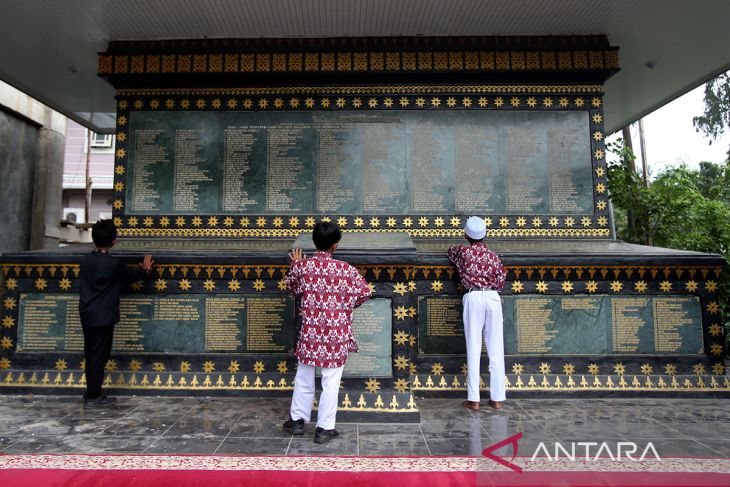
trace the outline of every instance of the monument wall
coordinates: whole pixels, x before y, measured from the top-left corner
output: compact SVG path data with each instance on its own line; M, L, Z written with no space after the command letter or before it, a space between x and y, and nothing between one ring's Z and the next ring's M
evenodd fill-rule
M730 384L723 374L717 283L722 262L719 256L627 245L612 239L604 143L602 83L618 69L617 49L600 36L562 38L522 38L167 41L113 43L100 56L99 73L118 89L113 215L121 235L118 252L131 266L145 251L156 254L154 278L128 288L108 370L108 385L120 391L180 394L286 394L292 387L297 320L296 305L283 286L290 244L324 218L338 223L352 240L335 255L355 265L373 288L375 298L357 311L354 325L362 350L348 362L339 403L342 412L412 418L416 408L412 393L463 394L465 365L459 277L444 255L449 244L459 243L465 219L474 214L486 218L488 243L501 255L508 271L503 297L509 394L577 394L729 392ZM0 383L5 390L77 391L84 383L77 307L79 249L51 255L3 255L3 334ZM376 247L375 236L408 234L416 244L399 248ZM488 385L486 357L482 373Z

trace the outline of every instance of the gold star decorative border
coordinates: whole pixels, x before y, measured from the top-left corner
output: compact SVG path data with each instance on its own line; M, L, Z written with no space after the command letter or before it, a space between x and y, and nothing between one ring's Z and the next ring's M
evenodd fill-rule
M408 215L236 214L196 215L160 214L126 214L127 168L129 153L128 121L135 111L187 110L198 111L264 111L311 110L315 111L362 110L579 110L589 112L594 207L590 213L567 215L516 215L496 214L484 215L488 238L610 238L611 234L608 206L608 188L603 127L602 96L599 85L481 85L447 86L422 86L283 87L279 88L175 89L119 90L117 98L117 149L115 153L114 197L112 203L114 219L121 237L184 238L280 238L295 237L310 230L318 220L336 221L345 230L375 233L406 232L417 238L461 237L464 215Z

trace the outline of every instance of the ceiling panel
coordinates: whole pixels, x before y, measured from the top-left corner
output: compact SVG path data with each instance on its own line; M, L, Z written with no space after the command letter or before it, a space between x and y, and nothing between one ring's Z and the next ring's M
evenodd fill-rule
M730 67L730 0L568 0L560 1L528 0L248 0L4 0L0 5L0 78L78 120L99 129L112 129L113 89L96 75L96 56L110 40L191 38L388 36L541 35L607 34L612 45L620 47L622 71L606 83L606 124L612 131L695 87L709 77ZM654 70L646 67L648 61L655 62ZM68 67L78 70L69 75Z

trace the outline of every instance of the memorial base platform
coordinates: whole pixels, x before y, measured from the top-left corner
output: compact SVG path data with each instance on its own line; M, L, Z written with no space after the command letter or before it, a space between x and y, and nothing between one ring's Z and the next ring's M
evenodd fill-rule
M597 396L629 395L686 396L730 394L730 383L723 365L717 282L723 263L719 256L632 245L614 241L493 241L489 245L501 255L509 273L503 296L508 394L532 397L548 395ZM143 252L153 252L156 262L152 279L132 285L123 299L123 318L116 330L113 356L107 367L106 387L121 394L188 395L290 395L296 364L292 353L296 330L295 302L286 292L282 280L288 268L287 251L295 245L307 248L308 237L299 240L199 242L193 240L161 242L121 241L113 252L130 265L140 260ZM362 350L351 358L343 379L339 410L346 416L403 422L417 421L418 411L412 395L449 396L464 395L466 362L461 319L461 291L457 273L444 256L447 247L457 241L411 241L407 234L346 233L335 257L353 263L374 289L374 298L357 311L355 327ZM2 349L0 353L0 392L79 393L83 385L82 339L77 314L79 258L90 248L76 247L53 251L2 255ZM487 355L482 360L483 390L489 384Z

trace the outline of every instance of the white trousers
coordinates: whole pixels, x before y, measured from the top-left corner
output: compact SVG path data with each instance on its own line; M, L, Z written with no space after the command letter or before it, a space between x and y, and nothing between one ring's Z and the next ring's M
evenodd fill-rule
M327 430L335 428L340 383L343 372L344 366L334 368L321 367L321 374L322 390L319 401L317 426ZM303 419L306 423L310 421L313 407L315 390L315 367L299 362L295 379L293 396L289 414L293 420Z
M502 401L506 400L503 330L503 316L500 296L495 290L467 292L463 297L463 313L464 329L467 352L467 385L468 401L480 402L480 362L483 339L486 343L489 360L490 386L490 398L494 401Z

